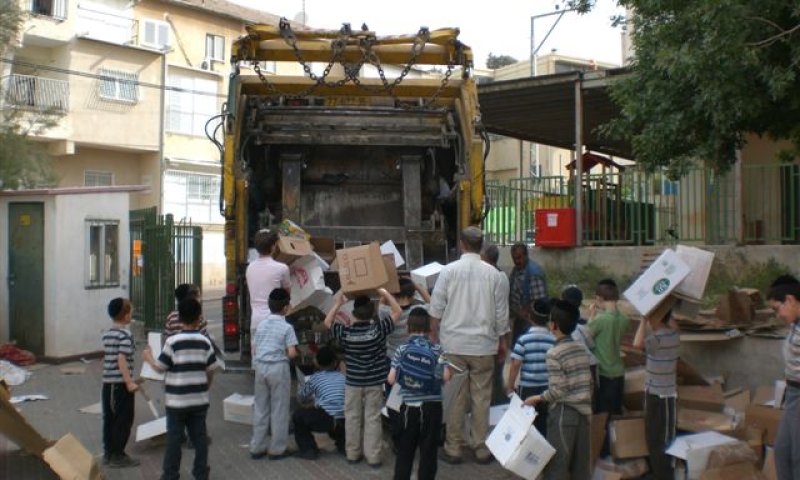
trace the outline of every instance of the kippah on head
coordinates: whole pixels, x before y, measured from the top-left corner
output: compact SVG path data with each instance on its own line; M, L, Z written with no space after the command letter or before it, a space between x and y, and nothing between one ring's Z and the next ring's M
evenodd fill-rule
M565 288L563 291L561 296L563 300L567 301L577 307L580 307L583 301L583 294L581 290L576 286L572 285Z
M364 295L358 295L354 300L354 308L359 308L371 303L371 299L368 296Z
M286 289L282 288L276 288L271 291L268 299L272 301L281 302L290 300L290 293Z
M111 300L108 305L107 310L108 314L112 319L116 319L122 310L124 306L124 298L118 297Z
M541 298L534 301L533 308L533 313L540 316L548 316L550 313L552 301L548 298Z

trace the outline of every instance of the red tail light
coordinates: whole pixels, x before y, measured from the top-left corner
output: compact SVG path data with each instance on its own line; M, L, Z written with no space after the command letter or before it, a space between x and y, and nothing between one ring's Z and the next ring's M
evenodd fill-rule
M224 349L228 352L234 352L239 350L239 321L237 297L232 295L226 295L222 300L223 325Z

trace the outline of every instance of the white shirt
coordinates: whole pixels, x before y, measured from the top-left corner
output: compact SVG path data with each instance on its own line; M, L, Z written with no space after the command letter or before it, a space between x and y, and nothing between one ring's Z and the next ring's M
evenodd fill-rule
M291 286L290 274L288 266L275 260L270 256L261 256L247 266L246 275L250 299L251 313L251 321L250 326L251 332L255 332L259 323L270 315L268 304L268 298L273 289L282 287L289 290Z
M508 331L508 308L507 304L508 286L504 288L500 279L501 272L481 260L479 255L474 253L464 253L460 259L445 266L437 279L433 293L429 312L432 317L441 319L439 335L444 352L462 355L496 355L498 348L498 337Z

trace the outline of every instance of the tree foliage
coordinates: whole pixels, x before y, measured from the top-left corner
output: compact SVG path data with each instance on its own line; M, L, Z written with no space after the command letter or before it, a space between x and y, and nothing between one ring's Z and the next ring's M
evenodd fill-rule
M488 69L497 69L512 64L517 63L517 59L508 55L495 55L490 52L488 55L486 63Z
M607 134L631 141L637 162L650 168L667 167L677 176L698 159L723 171L736 161L736 149L742 148L747 132L793 141L796 150L800 143L800 3L787 0L724 0L706 1L684 0L619 0L621 5L633 10L628 22L636 51L631 73L612 86L612 97L621 108L622 116L603 128Z
M42 144L33 140L32 136L41 133L55 124L55 117L49 112L34 112L17 109L8 99L5 89L6 85L0 82L0 189L14 189L53 185L56 181L52 160ZM0 57L5 58L7 51L13 48L23 21L23 14L16 0L0 0L0 53Z

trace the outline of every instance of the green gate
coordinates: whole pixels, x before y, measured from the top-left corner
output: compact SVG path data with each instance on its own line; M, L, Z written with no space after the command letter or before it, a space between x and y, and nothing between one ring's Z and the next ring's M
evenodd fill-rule
M161 330L168 314L174 309L174 288L181 283L202 284L202 228L188 223L175 223L172 215L159 216L155 207L146 209L130 211L130 222L131 260L130 277L131 299L134 305L134 319L144 322L145 330Z

